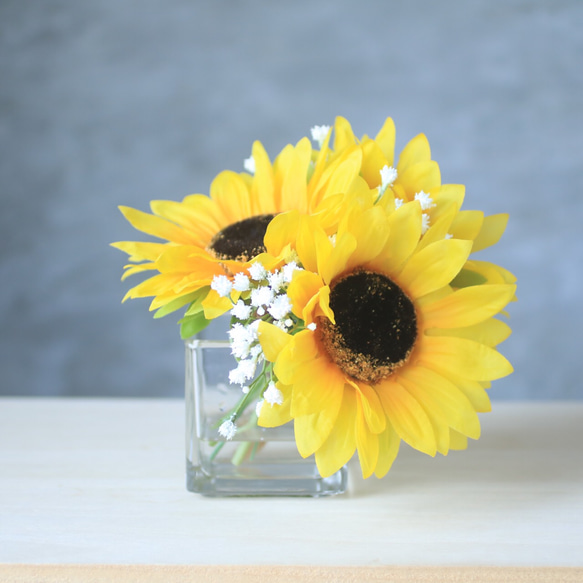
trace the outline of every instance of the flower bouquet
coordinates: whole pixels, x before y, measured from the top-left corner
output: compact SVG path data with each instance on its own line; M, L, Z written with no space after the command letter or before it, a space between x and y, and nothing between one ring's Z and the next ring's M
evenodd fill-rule
M157 318L183 309L179 330L187 343L187 409L193 433L186 447L199 449L192 460L190 489L217 495L217 480L211 466L231 442L238 444L228 458L238 473L228 476L250 480L244 470L270 441L265 432L275 431L274 443L282 439L278 427L286 430L298 460L310 460L316 490L298 489L297 493L315 495L343 490L345 476L331 486L325 480L338 474L357 451L363 477L386 475L395 460L401 441L430 456L466 448L468 440L480 437L479 413L491 410L487 391L491 381L512 373L512 366L495 348L510 335L510 327L498 317L515 297L515 276L495 264L474 259L471 255L496 243L506 227L507 216L462 209L465 191L462 185L444 184L425 135L414 137L394 161L395 126L389 117L375 138L356 138L346 118L337 118L333 127L317 126L295 145L287 145L272 163L261 143L256 141L241 173L222 171L212 182L209 195L193 194L180 201L152 201L150 214L122 206L120 211L135 228L164 242L120 242L113 245L130 255L123 278L150 270L155 273L128 291L126 298L153 297L150 308ZM214 415L201 414L204 406L188 393L209 382L203 368L201 350L222 349L224 381L214 383L229 399L219 397ZM189 341L211 322L226 320L223 342ZM261 490L261 474L241 492L231 485L225 493L291 493L269 486ZM203 440L207 449L203 456L198 445ZM282 462L275 452L269 463Z

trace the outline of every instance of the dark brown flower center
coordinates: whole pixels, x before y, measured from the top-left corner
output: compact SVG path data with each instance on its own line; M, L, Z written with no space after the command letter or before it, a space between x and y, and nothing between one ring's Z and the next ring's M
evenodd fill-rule
M417 321L414 305L401 288L383 274L363 270L359 270L342 277L331 285L330 304L335 316L336 324L332 324L327 318L320 318L318 327L323 345L332 359L344 373L358 380L370 383L375 383L388 376L405 363L410 355L417 337Z
M267 227L275 215L271 214L264 214L255 216L241 220L226 227L217 233L211 241L207 249L211 253L218 259L225 260L248 261L257 255L265 251L263 240L266 232Z

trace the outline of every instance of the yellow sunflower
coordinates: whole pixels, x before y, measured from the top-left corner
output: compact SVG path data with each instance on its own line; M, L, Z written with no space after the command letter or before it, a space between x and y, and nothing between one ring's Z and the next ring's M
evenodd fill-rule
M334 128L333 156L329 156L330 161L359 144L362 150L361 174L371 188L378 188L382 194L381 203L390 208L418 199L424 211L422 215L425 244L441 239L445 235L473 242L472 253L496 244L507 226L508 214L485 215L482 211L461 210L465 194L465 186L457 184L442 184L439 164L431 158L430 146L425 134L419 134L406 144L395 163L395 124L389 117L374 139L365 135L360 139L356 138L349 122L342 117L336 117Z
M130 261L122 279L137 273L152 271L158 272L129 290L124 299L153 296L150 309L160 309L158 314L163 315L196 300L200 304L202 293L207 317L215 317L229 308L229 301L208 289L215 276L225 275L230 278L249 267L250 261L265 251L263 240L267 225L279 213L292 209L304 214L317 214L331 232L339 219L338 200L367 186L359 175L362 154L358 148L348 149L332 163L327 163L329 132L318 152L313 151L309 140L305 138L284 148L272 165L261 143L254 142L252 156L245 165L251 173L221 172L210 185L210 196L193 194L178 202L159 200L151 202L151 214L127 207L119 207L125 217L135 228L166 242L144 242L126 241L112 244L127 253Z
M419 134L406 144L395 163L395 124L391 118L387 118L383 126L374 139L364 135L361 139L356 138L349 122L342 117L337 117L334 126L333 154L328 156L328 160L333 161L358 145L362 151L361 175L370 187L378 191L376 203L392 211L404 203L417 200L422 208L420 246L426 246L445 237L472 241L472 254L487 248L497 243L506 229L508 218L508 213L485 216L482 211L462 210L465 196L465 186L460 184L442 184L439 164L431 158L430 146L425 134ZM513 274L493 263L471 259L461 269L453 284L457 288L484 283L514 283L516 279Z
M258 424L269 428L293 421L298 450L304 458L313 454L322 477L330 475L346 463L357 450L364 477L385 475L395 459L401 440L429 455L466 447L468 437L475 439L481 434L477 413L491 408L484 388L491 381L512 373L511 365L494 347L511 333L508 325L494 318L514 296L515 285L504 283L472 285L457 290L450 284L465 265L472 248L472 241L446 237L421 246L422 210L420 204L412 200L391 213L381 206L363 207L354 204L345 214L335 237L331 238L314 217L301 217L292 212L279 218L280 230L289 230L287 238L294 241L303 270L295 272L287 293L292 302L294 315L305 322L305 328L292 335L265 321L259 325L259 338L266 360L272 362L278 388L283 397L283 405L261 405Z

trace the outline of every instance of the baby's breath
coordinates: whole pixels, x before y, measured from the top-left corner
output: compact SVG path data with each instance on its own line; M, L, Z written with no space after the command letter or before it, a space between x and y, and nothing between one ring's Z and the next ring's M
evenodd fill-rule
M253 156L250 156L244 160L244 166L245 170L251 174L255 174L256 168L255 160Z

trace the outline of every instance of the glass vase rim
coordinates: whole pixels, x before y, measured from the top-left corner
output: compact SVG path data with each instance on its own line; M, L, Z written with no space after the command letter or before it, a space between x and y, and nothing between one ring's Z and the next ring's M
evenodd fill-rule
M192 349L201 348L230 348L230 344L229 340L199 339L201 338L191 338L184 341L187 347Z

